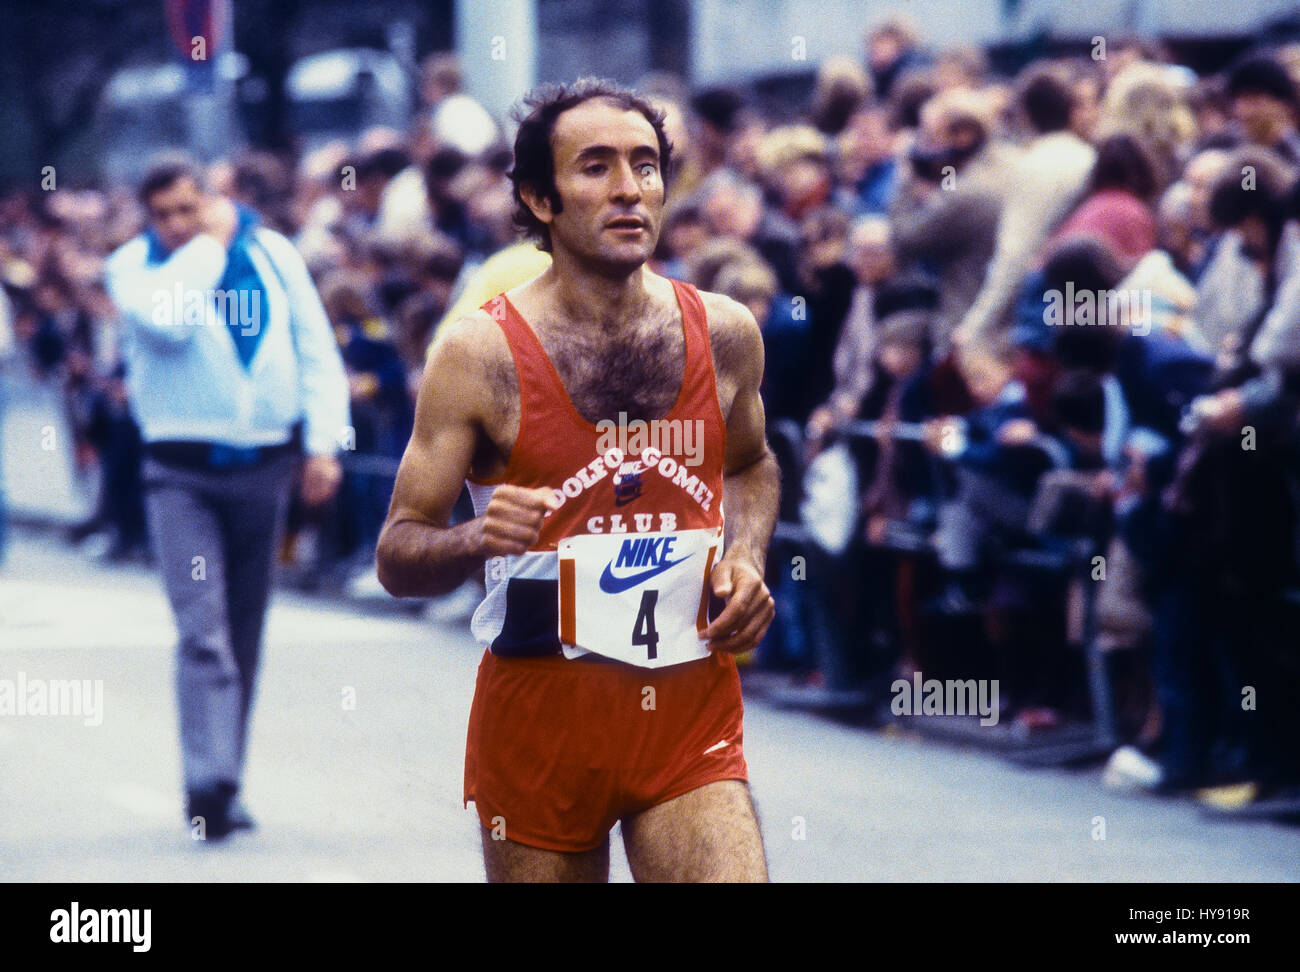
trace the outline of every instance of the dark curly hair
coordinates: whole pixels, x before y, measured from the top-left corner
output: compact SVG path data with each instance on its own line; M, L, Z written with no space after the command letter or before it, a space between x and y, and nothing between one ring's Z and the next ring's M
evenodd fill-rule
M640 112L654 128L658 141L660 171L666 180L670 171L672 147L664 127L664 114L635 92L607 79L582 78L570 85L545 84L534 89L524 99L514 115L519 125L514 144L514 164L508 175L512 182L516 209L513 217L515 225L547 252L551 250L549 228L532 213L521 196L520 187L526 185L549 200L554 214L563 210L556 185L551 138L557 118L566 111L592 99L606 99L624 110Z

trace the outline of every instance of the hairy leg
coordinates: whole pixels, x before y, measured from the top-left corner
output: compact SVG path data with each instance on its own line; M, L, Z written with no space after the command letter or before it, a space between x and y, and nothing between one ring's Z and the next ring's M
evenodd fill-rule
M622 821L622 834L633 876L637 882L767 882L768 876L761 834L747 784L738 780L722 780L702 786Z
M536 883L601 883L609 881L609 842L607 837L601 846L586 852L571 853L546 850L529 846L507 839L494 839L489 828L480 826L487 879L489 883L517 882Z

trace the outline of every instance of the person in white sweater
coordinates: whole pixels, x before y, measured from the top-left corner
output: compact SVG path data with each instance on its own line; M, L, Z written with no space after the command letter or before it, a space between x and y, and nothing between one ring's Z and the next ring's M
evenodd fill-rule
M139 192L149 220L149 230L117 249L105 263L106 286L126 325L130 404L146 445L142 475L150 533L178 631L176 682L179 706L187 821L195 839L217 840L253 824L237 798L277 546L303 451L301 494L306 505L322 504L336 492L342 475L336 454L349 436L348 386L338 346L303 260L288 239L260 225L257 215L205 190L192 162L170 160L150 168Z

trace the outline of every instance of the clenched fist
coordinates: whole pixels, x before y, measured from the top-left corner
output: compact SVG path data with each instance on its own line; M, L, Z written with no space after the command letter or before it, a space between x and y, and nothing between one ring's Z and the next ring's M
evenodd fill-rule
M505 484L496 487L486 509L480 519L480 551L485 558L510 554L522 554L534 544L539 536L544 518L549 511L558 508L560 503L550 488L528 488Z
M750 563L731 560L726 556L711 572L710 582L714 595L727 601L726 607L702 633L710 650L738 654L746 652L756 647L763 637L775 616L774 601L760 571Z

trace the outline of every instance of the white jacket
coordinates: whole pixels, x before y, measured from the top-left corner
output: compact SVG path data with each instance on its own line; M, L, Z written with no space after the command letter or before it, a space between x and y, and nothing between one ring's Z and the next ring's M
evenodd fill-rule
M266 291L266 307L256 307L250 327L265 328L249 368L245 368L210 295L225 274L227 253L217 238L201 233L155 267L147 264L148 241L142 234L113 252L105 264L106 289L123 314L126 330L125 354L132 411L147 442L163 440L206 440L241 447L283 444L289 439L294 424L304 419L304 447L309 454L332 454L342 447L349 430L349 390L335 337L303 260L288 239L264 227L256 227L248 250Z

